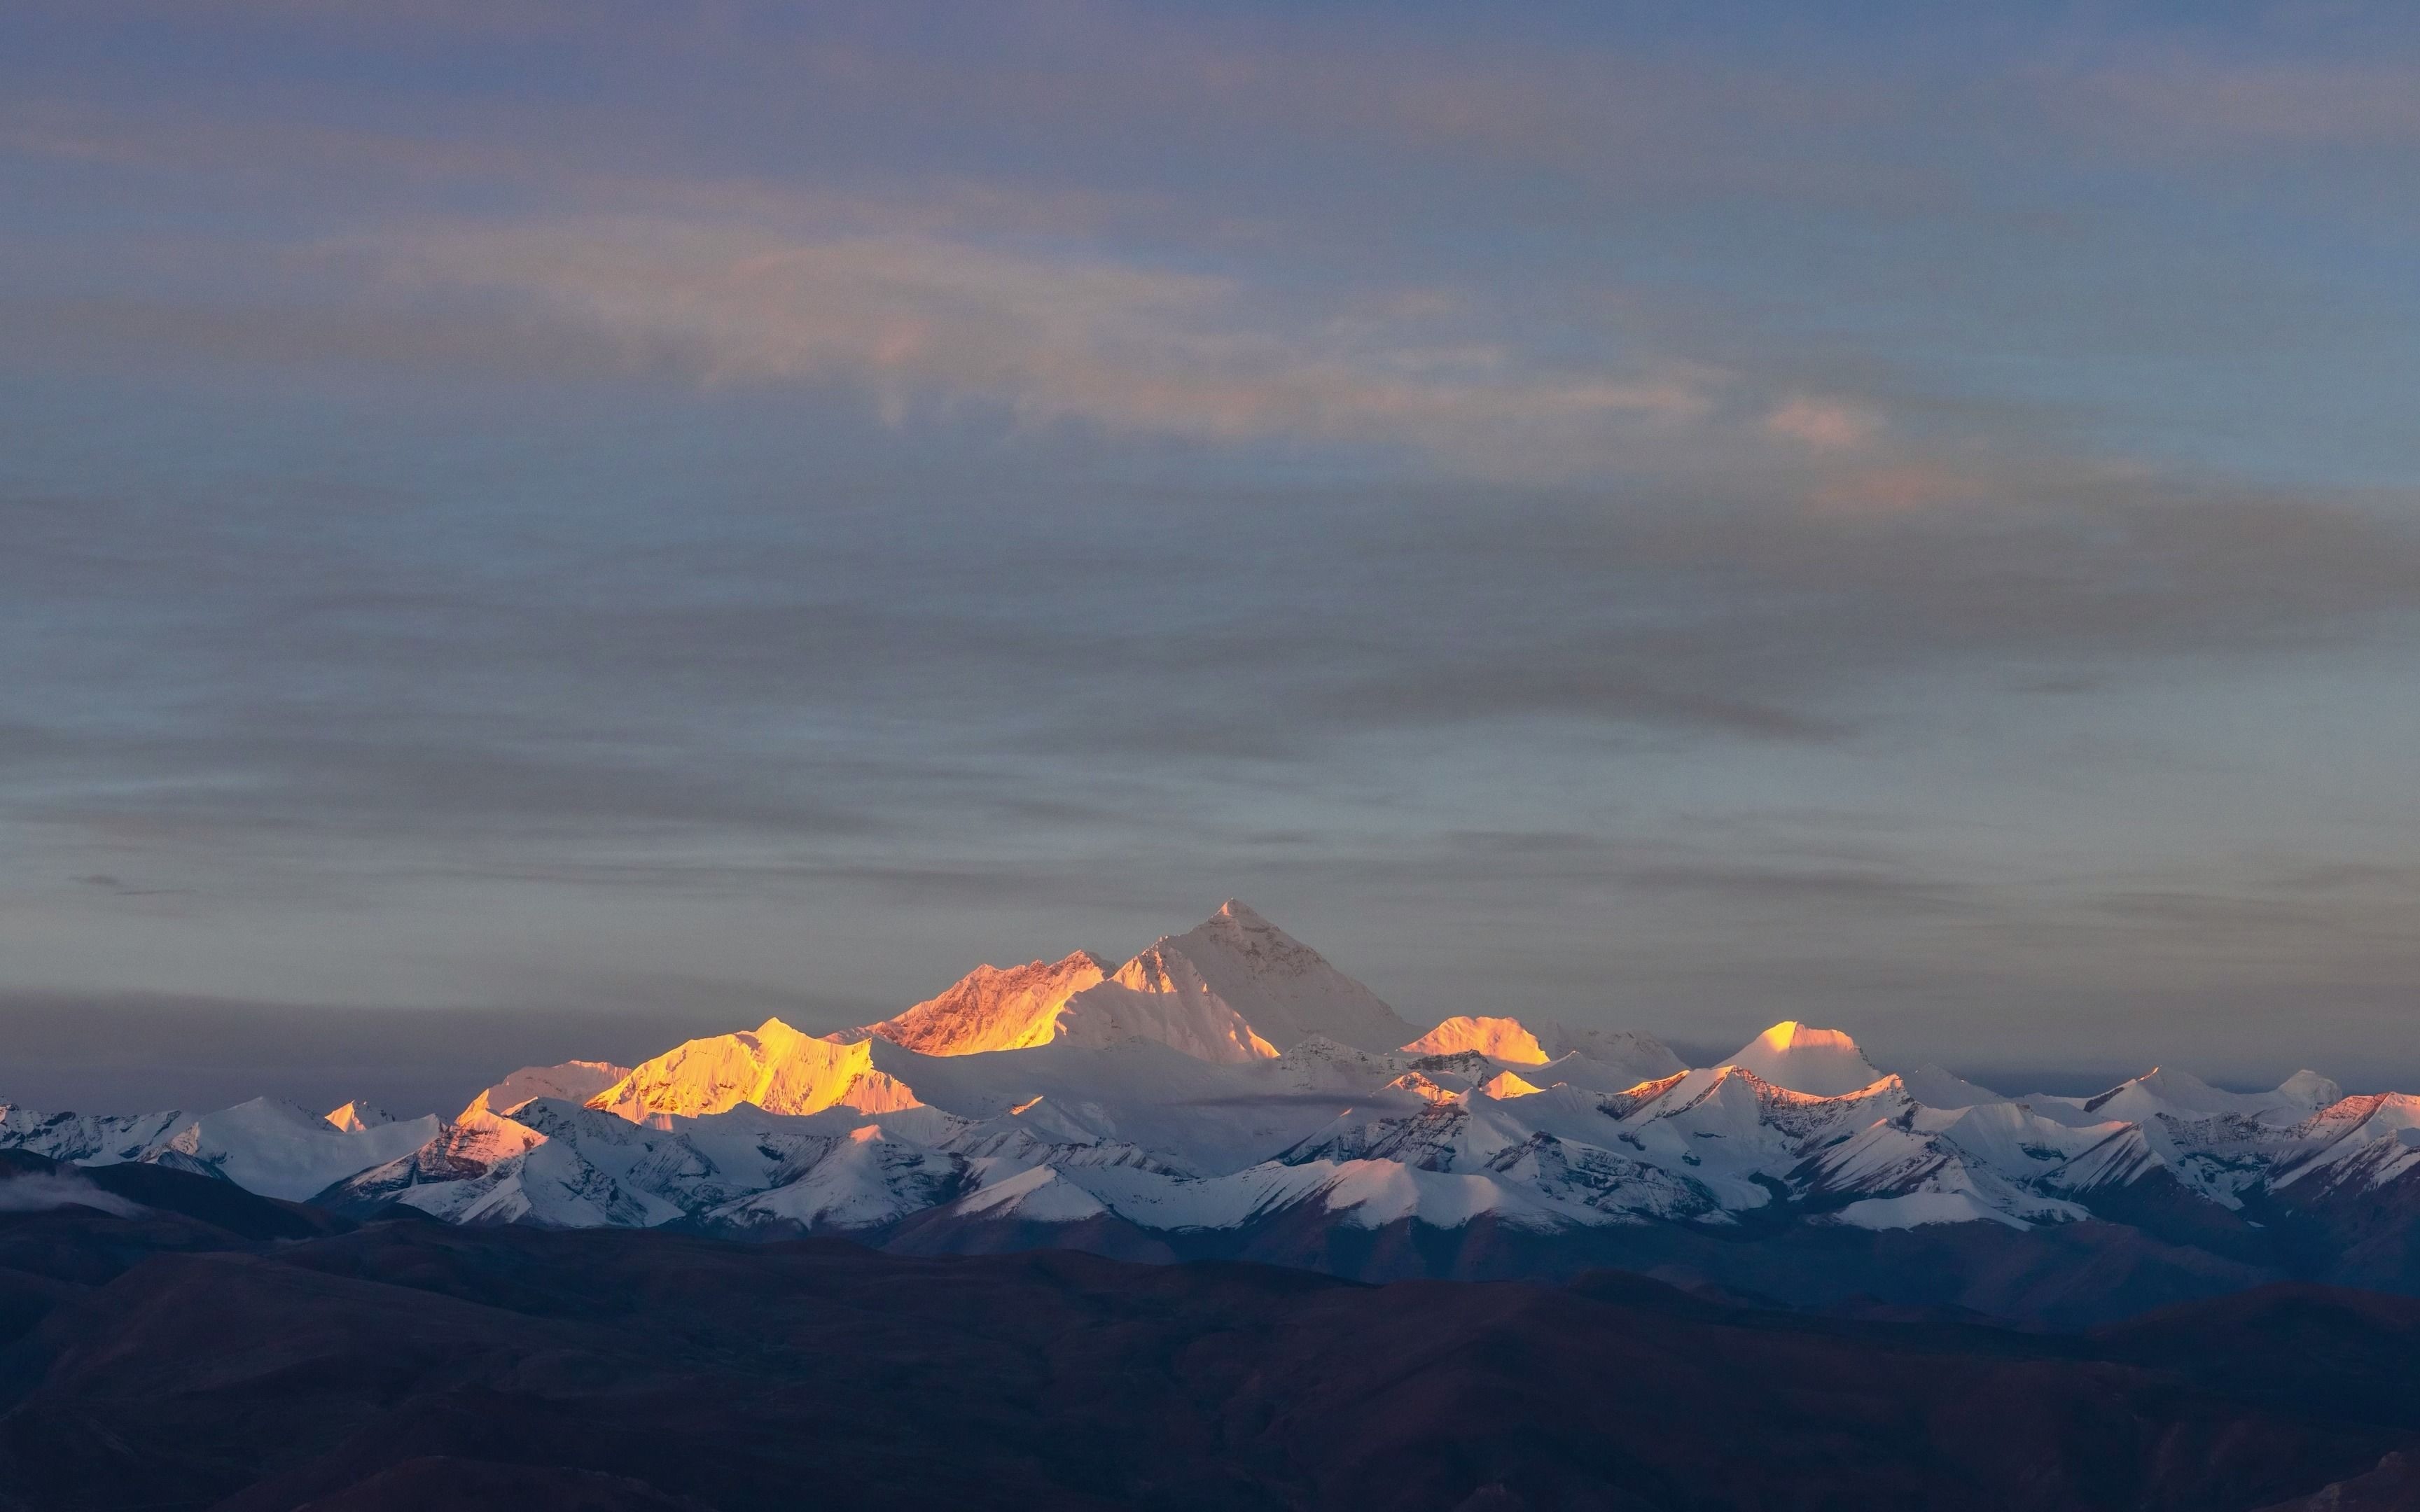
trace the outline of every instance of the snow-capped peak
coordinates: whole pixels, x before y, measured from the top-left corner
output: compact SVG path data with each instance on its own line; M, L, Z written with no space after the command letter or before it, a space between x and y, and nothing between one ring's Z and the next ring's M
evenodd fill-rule
M1559 1021L1539 1025L1534 1031L1548 1056L1558 1060L1575 1053L1599 1065L1627 1073L1630 1084L1658 1079L1688 1069L1663 1041L1642 1031L1575 1025Z
M1388 1051L1411 1038L1411 1027L1375 994L1238 900L1230 899L1214 916L1187 933L1159 939L1143 956L1184 956L1210 990L1247 1022L1254 1032L1282 1052L1316 1033L1362 1050Z
M939 995L869 1027L866 1031L924 1055L954 1056L1033 1047L1059 1037L1063 1009L1074 995L1103 981L1111 969L1108 961L1080 949L1053 964L1038 961L1004 969L983 964Z
M1477 1090L1488 1097L1498 1100L1510 1100L1540 1093L1543 1089L1512 1072L1505 1070L1481 1085Z
M2272 1123L2295 1121L2342 1097L2335 1083L2310 1071L2298 1072L2275 1089L2240 1094L2215 1088L2182 1069L2156 1067L2151 1071L2087 1099L2032 1099L2037 1102L2065 1102L2097 1117L2138 1121L2153 1116L2206 1118L2232 1115Z
M438 1134L439 1121L432 1116L344 1131L328 1119L283 1100L262 1098L191 1120L143 1158L154 1160L172 1153L187 1167L209 1170L256 1193L299 1201L369 1165L395 1159L420 1147Z
M1812 1027L1794 1021L1781 1021L1746 1044L1727 1062L1751 1072L1768 1085L1823 1097L1842 1096L1871 1085L1882 1077L1845 1031Z
M777 1018L769 1018L755 1030L693 1040L646 1062L589 1101L589 1105L640 1123L656 1114L695 1118L750 1104L776 1114L809 1115L838 1104L876 1114L919 1105L912 1089L874 1066L872 1039L843 1044L803 1033Z
M394 1116L368 1103L356 1100L345 1103L324 1115L325 1120L335 1129L347 1133L356 1133L396 1122Z
M547 1097L582 1104L631 1073L630 1068L601 1060L574 1060L551 1065L523 1067L485 1088L471 1101L457 1122L490 1111L501 1114L535 1098Z
M2342 1100L2344 1093L2338 1082L2306 1068L2296 1072L2277 1087L2275 1096L2313 1111L2330 1106Z
M1227 920L1239 930L1256 930L1280 933L1266 918L1237 897L1225 899L1205 925L1219 920Z
M1509 1017L1456 1016L1446 1019L1425 1034L1401 1047L1404 1053L1419 1056L1446 1055L1474 1051L1500 1063L1542 1066L1554 1057L1518 1019Z
M1952 1110L2010 1102L2003 1095L1962 1078L1937 1065L1931 1064L1901 1076L1902 1085L1909 1096L1928 1107L1944 1110Z

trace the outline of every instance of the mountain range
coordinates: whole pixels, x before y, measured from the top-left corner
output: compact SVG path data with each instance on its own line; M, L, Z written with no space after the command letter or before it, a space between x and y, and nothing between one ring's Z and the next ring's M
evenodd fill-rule
M663 1229L763 1239L830 1234L908 1255L1074 1248L1130 1259L1257 1258L1360 1278L1551 1276L1612 1266L1794 1307L1916 1306L2039 1323L2085 1324L2289 1277L2420 1293L2420 1098L2352 1095L2311 1071L2253 1094L2218 1090L2176 1069L2157 1069L2090 1097L2000 1094L1932 1067L1885 1073L1839 1030L1779 1023L1717 1065L1691 1068L1649 1035L1475 1013L1418 1029L1373 993L1242 903L1231 901L1197 929L1160 939L1119 966L1088 952L973 973L933 998L862 1028L815 1036L780 1022L686 1042L633 1068L589 1060L513 1071L449 1118L397 1119L355 1102L322 1116L266 1099L209 1114L49 1115L0 1104L0 1147L80 1166L147 1163L356 1219L404 1209L455 1225Z

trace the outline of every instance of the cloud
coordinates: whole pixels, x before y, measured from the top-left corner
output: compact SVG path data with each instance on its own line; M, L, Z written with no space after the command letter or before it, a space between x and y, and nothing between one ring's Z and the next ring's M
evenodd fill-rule
M1883 429L1883 418L1870 409L1851 402L1792 394L1765 417L1765 428L1773 434L1803 444L1821 452L1853 451L1870 442Z
M2358 870L2372 825L2288 816L2391 811L2420 558L2407 477L2401 268L2410 54L2226 23L2186 49L2139 17L1931 29L1560 10L1356 20L1039 4L937 22L914 8L732 8L710 25L665 12L430 1L396 8L153 6L142 66L71 4L44 12L70 44L15 69L0 120L14 275L0 312L10 490L0 496L0 947L14 980L180 986L293 999L711 1004L720 1028L809 995L894 1008L949 980L951 952L1116 948L1241 891L1441 1012L1508 995L1550 1011L1924 1016L1987 1003L2029 1041L2055 999L2190 1015L2176 986L2197 952L2243 977L2211 1000L2332 1000L2412 973L2395 925L2409 886ZM1885 810L1905 833L1805 845L1754 825L1680 845L1674 833L1759 805ZM2232 835L2306 824L2306 880L2211 879ZM2084 863L2114 845L2155 856L2121 886ZM305 1009L246 1044L308 1043ZM492 23L548 43L498 61Z
M81 886L99 889L116 896L129 897L166 896L187 892L187 888L163 888L135 887L112 874L96 873L76 877L70 880Z
M1990 476L1988 508L1827 516L1776 504L1611 507L1592 490L1291 488L1152 501L1086 484L1031 512L921 505L844 515L811 508L659 517L628 538L557 532L540 544L406 501L357 514L309 491L186 512L132 495L54 507L0 501L21 547L0 564L16 645L14 722L0 728L15 816L87 834L302 847L342 837L418 867L467 846L486 867L526 844L525 867L638 860L613 848L699 842L822 847L827 864L887 846L983 834L1010 851L1042 834L1102 844L1136 825L1167 825L1197 781L1334 772L1358 741L1488 740L1517 724L1537 738L1704 739L1820 746L1871 731L1876 690L1935 672L2099 687L2133 668L2358 645L2420 612L2420 540L2385 507L2184 486L2132 476L2015 464ZM75 875L95 894L161 891L115 858ZM110 690L105 720L79 712L94 686ZM942 474L910 495L965 486Z
M1887 516L1976 501L1991 492L1987 484L1939 463L1916 460L1852 469L1824 480L1813 490L1812 501L1819 510L1844 516Z
M0 1177L0 1212L28 1213L52 1211L68 1206L85 1207L119 1217L138 1217L145 1210L132 1201L103 1191L81 1177L67 1174L25 1173Z
M2098 105L2100 116L2137 134L2151 133L2161 146L2203 154L2226 151L2250 142L2304 149L2399 145L2420 140L2420 69L2400 58L2291 57L2250 59L2173 50L2152 52L2066 80L2044 83L2048 94L2072 102Z
M778 381L838 382L870 394L894 424L922 404L993 406L1032 425L1064 422L1218 441L1285 440L1396 444L1489 471L1568 471L1604 464L1634 426L1702 419L1714 407L1718 374L1680 361L1623 368L1560 367L1498 340L1428 328L1419 300L1349 298L1340 306L1286 311L1225 277L1082 255L1050 256L910 231L814 236L675 219L612 218L399 230L344 251L367 257L397 283L515 295L615 344L636 369L668 365L713 385Z

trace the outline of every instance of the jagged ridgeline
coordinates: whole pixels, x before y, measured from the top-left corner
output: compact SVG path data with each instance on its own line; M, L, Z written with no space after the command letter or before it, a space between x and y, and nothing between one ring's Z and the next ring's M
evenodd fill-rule
M1289 1261L1357 1275L1554 1273L1610 1263L1701 1277L1803 1302L1812 1293L1908 1294L2023 1316L2095 1315L2290 1273L2420 1290L2405 1252L2420 1211L2420 1101L2398 1094L2351 1097L2307 1071L2268 1093L2221 1092L2178 1071L2155 1071L2092 1098L2000 1095L1935 1068L1885 1075L1842 1032L1780 1023L1717 1066L1691 1069L1647 1034L1483 1016L1454 1017L1421 1033L1373 993L1240 903L1231 902L1195 930L1163 938L1118 966L1086 951L1005 969L984 966L939 995L874 1026L815 1037L779 1022L681 1044L634 1069L588 1060L514 1072L450 1118L396 1119L357 1103L323 1116L266 1100L207 1115L51 1116L6 1107L0 1144L85 1165L149 1161L361 1215L398 1204L456 1224L677 1227L752 1237L835 1231L894 1249L934 1252L1064 1245L1148 1259L1222 1256ZM2041 1303L2042 1279L2065 1267L2098 1279Z

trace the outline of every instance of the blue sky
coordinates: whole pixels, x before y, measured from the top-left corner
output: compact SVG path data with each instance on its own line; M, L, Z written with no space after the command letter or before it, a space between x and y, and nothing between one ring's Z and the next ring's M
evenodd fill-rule
M193 1002L192 1015L461 1009L717 1029L772 1011L820 1026L891 1011L983 961L1131 950L1240 893L1419 1018L1493 1011L1622 1024L1723 1047L1784 1016L1848 1026L1886 1058L2079 1074L2161 1058L2219 1076L2414 1077L2416 684L2420 17L2394 6L1668 7L572 6L18 5L0 34L0 998L33 1008Z

